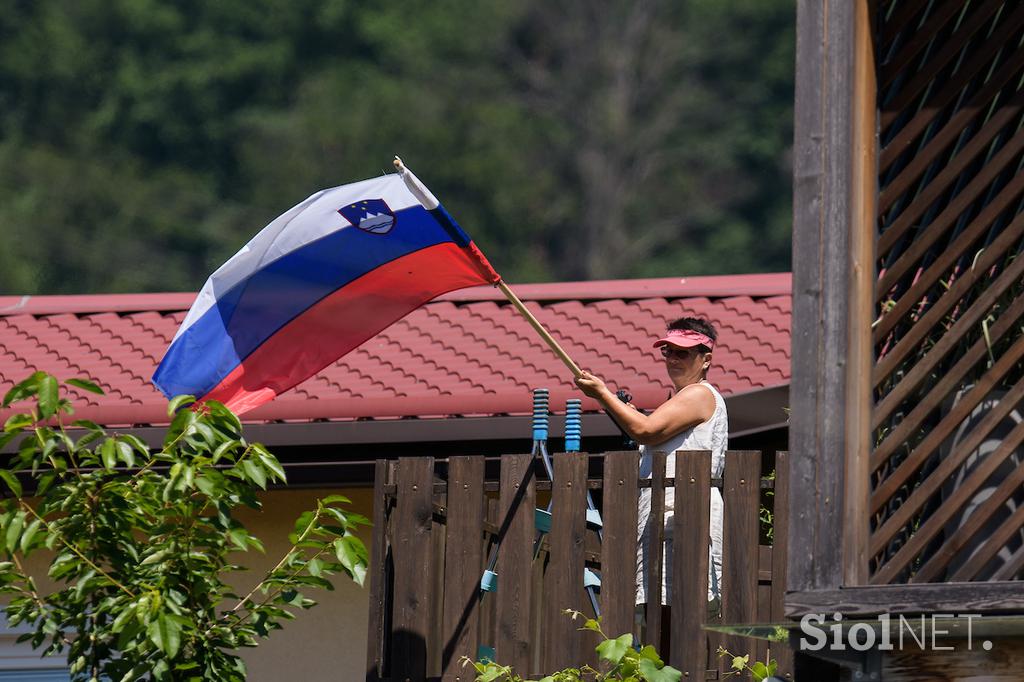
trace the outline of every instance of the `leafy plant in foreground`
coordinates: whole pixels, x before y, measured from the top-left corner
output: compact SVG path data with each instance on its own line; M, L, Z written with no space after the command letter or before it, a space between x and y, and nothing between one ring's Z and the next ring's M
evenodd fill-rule
M608 671L597 670L585 664L578 668L567 668L542 678L541 682L579 682L589 679L599 682L610 680L629 682L678 682L682 676L682 672L664 663L653 646L647 645L638 650L633 647L633 635L628 633L615 638L608 637L603 631L598 620L586 619L581 629L597 633L603 640L595 647L600 659L609 665ZM467 658L462 665L473 664L477 673L476 682L522 682L523 678L514 672L510 666L503 666L491 661L474 662ZM565 610L574 620L584 615L577 611Z
M764 662L756 661L751 665L749 653L743 656L735 655L723 647L719 647L717 651L719 657L730 659L730 669L724 676L741 675L748 672L753 682L762 682L766 680L773 679L777 670L777 662L769 657Z
M612 639L602 630L599 620L587 619L581 629L595 632L603 639L596 649L600 659L606 663L607 671L597 670L585 664L577 668L567 668L544 677L538 682L582 682L589 679L597 682L612 681L635 682L678 682L682 677L682 672L664 663L654 647L650 645L637 649L633 647L633 635L628 633ZM720 646L717 653L721 657L729 657L731 668L724 676L748 674L754 682L765 682L772 679L777 669L777 662L771 658L750 665L750 655L736 656ZM476 682L524 682L523 678L510 667L502 665L490 660L474 661L465 657L461 664L474 666L476 673ZM564 612L575 620L584 615L580 612L568 609Z
M224 580L242 567L232 562L234 554L264 547L234 516L237 508L260 509L257 491L286 478L280 462L262 445L244 441L240 420L222 404L212 401L190 409L191 395L172 399L168 412L173 418L160 451L154 453L135 435L110 433L86 419L65 423L74 410L55 377L39 371L9 390L1 406L27 401L25 411L9 416L0 435L0 449L20 438L16 450L0 473L0 489L8 493L0 502L0 592L9 598L6 612L9 625L28 625L33 630L19 638L48 655L66 655L73 680L245 680L246 671L237 649L255 644L299 610L316 604L302 593L312 588L333 589L329 577L342 572L361 585L369 562L365 547L352 531L366 519L339 508L349 500L337 495L318 501L317 509L300 515L284 556L241 597ZM54 589L43 589L24 559L44 551ZM89 380L71 379L64 383L95 394L103 392Z

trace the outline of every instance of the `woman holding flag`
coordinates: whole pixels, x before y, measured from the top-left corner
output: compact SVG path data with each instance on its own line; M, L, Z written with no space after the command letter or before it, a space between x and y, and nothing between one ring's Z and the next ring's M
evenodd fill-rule
M725 401L716 388L706 380L717 335L712 324L704 318L683 317L671 323L666 333L653 344L663 355L666 370L675 390L670 398L648 415L620 401L601 379L584 370L576 379L576 384L586 395L598 401L624 432L641 445L640 476L650 478L652 474L652 455L654 451L668 452L667 472L675 471L675 452L679 450L707 450L711 452L711 477L721 478L724 468L724 454L727 447L728 423ZM722 529L722 496L714 486L711 490L709 582L708 600L719 598L721 583ZM647 603L647 562L650 513L650 488L645 488L640 492L638 522L637 604ZM670 604L672 552L672 523L674 504L674 490L667 487L665 498L665 559L663 603ZM664 618L666 626L671 620Z

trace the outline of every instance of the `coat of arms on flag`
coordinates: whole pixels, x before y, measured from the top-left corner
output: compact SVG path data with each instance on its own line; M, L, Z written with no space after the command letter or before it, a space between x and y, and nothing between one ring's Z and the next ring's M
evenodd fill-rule
M384 200L379 198L373 199L364 199L338 209L338 212L354 226L371 233L378 234L386 234L393 228L395 220L395 216Z
M478 248L429 190L395 157L396 173L319 191L271 222L207 279L153 376L154 385L169 398L180 394L219 402L241 415L297 385L425 303L442 294L469 286L496 285L578 377L580 369L501 279ZM388 234L400 218L404 227L400 238L368 241L352 228L375 234ZM341 225L332 216L339 213L350 225Z

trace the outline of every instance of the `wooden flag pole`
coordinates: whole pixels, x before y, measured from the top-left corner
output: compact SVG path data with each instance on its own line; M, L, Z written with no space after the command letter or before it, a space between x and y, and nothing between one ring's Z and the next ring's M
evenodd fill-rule
M499 279L495 284L523 317L525 318L552 350L570 370L575 378L581 377L582 372L578 366L533 314L526 307L518 297L508 286L503 279ZM416 191L413 192L417 198L428 210L437 207L437 200L430 194L428 190L416 180ZM404 176L408 171L399 157L395 156L393 163L397 171ZM414 175L409 179L415 179Z
M503 280L499 280L496 285L520 313L532 326L554 352L570 370L575 378L581 377L582 372L578 366L533 314L529 310Z

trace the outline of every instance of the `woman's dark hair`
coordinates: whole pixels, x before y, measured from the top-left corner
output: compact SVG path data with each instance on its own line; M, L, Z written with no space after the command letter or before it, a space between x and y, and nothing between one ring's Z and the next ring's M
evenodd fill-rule
M714 341L717 341L717 333L713 325L706 318L690 317L684 317L671 322L668 327L668 330L688 330L695 331L709 337ZM704 353L711 352L711 349L705 345L701 344L698 348L699 352Z

